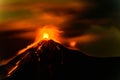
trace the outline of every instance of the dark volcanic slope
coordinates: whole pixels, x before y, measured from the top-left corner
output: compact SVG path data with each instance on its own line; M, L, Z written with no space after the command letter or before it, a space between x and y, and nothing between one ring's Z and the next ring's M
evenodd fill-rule
M35 48L31 48L25 52L21 55L17 56L11 63L8 63L9 65L15 63L15 60L16 62L18 58L25 58L20 62L19 67L16 71L16 72L6 79L7 80L70 80L68 79L75 80L120 80L120 58L97 58L88 56L81 52L73 50L68 49L63 46L62 45L51 40L46 40L42 41L38 44L37 44ZM26 53L27 54L26 57L24 57Z

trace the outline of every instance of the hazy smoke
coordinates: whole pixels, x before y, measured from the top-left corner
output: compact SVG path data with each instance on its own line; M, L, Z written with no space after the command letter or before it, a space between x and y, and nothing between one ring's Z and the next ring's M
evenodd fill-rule
M97 56L120 56L119 52L120 52L118 48L120 47L120 38L119 33L120 35L119 26L119 6L116 5L119 3L117 0L72 0L68 1L60 0L45 1L39 0L32 1L34 0L27 1L23 1L23 0L16 2L18 1L13 0L13 2L3 2L7 4L5 4L0 5L2 6L0 10L0 35L1 39L0 41L1 47L0 45L1 50L0 53L1 58L9 57L16 53L18 50L23 48L29 44L33 42L36 36L36 32L38 28L41 28L46 25L55 25L60 31L64 31L59 35L61 35L62 43L67 46L71 48L70 43L73 42L77 43L73 46L78 49L81 49L89 54Z

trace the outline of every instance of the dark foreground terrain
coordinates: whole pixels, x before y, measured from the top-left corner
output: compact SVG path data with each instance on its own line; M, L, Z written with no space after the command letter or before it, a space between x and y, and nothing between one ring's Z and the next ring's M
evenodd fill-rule
M60 44L55 42L51 40L47 41L43 41L41 42L34 48L29 49L26 53L25 51L24 54L20 55L6 65L1 68L0 70L3 71L7 68L4 67L14 63L21 58L26 54L29 53L26 57L24 57L25 59L21 61L19 66L13 74L9 77L2 79L5 80L120 80L120 59L119 57L113 58L99 58L88 56L81 52L80 51L72 50L66 48Z

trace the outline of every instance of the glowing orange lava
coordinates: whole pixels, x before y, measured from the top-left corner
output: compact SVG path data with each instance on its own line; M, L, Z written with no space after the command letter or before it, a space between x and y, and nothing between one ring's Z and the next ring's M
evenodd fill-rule
M51 39L55 41L59 42L59 35L61 31L60 31L54 26L48 25L50 26L44 26L44 27L37 30L37 36L35 40L35 41L46 40L50 40Z
M75 41L71 41L70 44L71 47L75 47L76 46L76 42Z
M44 33L43 35L43 39L49 39L49 34L48 33Z

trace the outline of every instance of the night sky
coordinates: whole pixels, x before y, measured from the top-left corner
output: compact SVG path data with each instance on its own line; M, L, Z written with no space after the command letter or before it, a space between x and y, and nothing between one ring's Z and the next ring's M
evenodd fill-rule
M36 30L46 25L53 25L59 30L63 32L60 35L61 43L67 47L71 47L69 42L75 42L75 46L71 48L74 48L80 50L84 52L88 55L100 57L120 57L120 25L119 21L120 15L120 9L119 5L120 1L118 0L0 0L0 60L6 59L11 57L18 52L17 51L25 47L33 42L36 35Z

